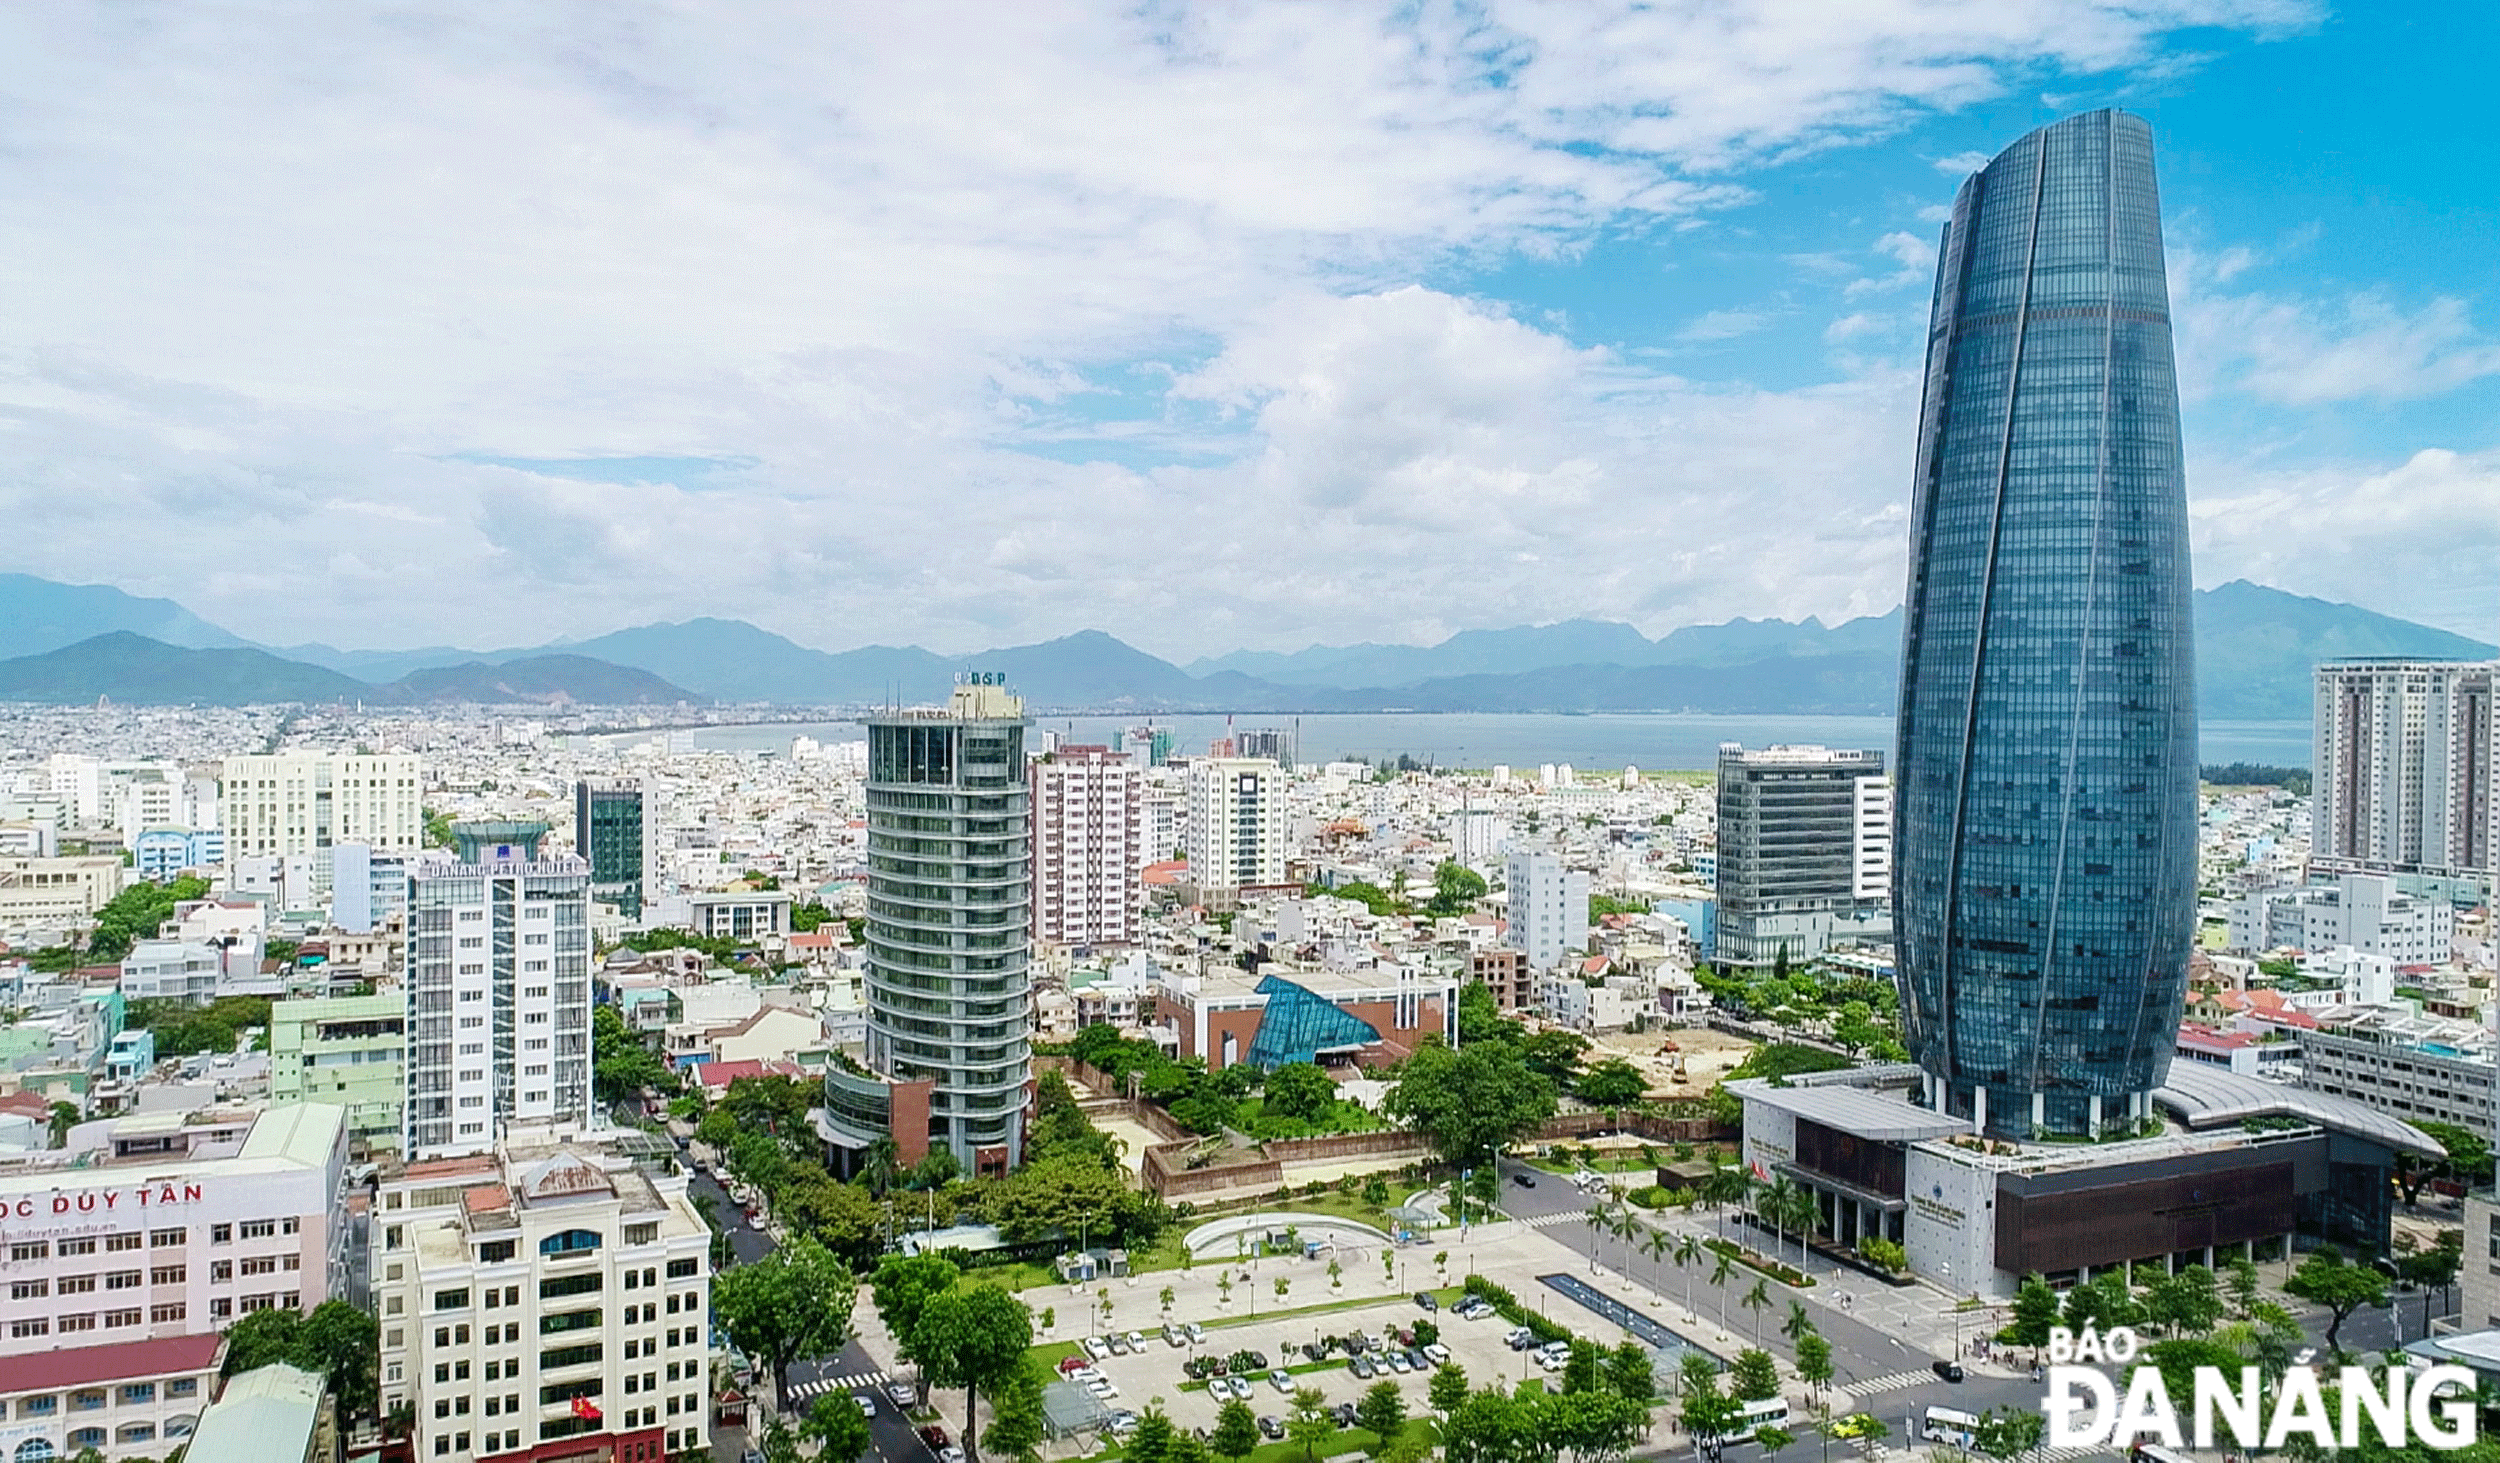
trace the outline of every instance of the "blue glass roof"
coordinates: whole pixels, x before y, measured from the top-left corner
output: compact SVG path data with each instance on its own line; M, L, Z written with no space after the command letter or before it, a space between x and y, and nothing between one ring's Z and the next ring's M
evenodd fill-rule
M1255 992L1268 998L1264 1013L1245 1061L1267 1072L1294 1062L1313 1062L1321 1051L1347 1049L1381 1041L1378 1030L1300 985L1271 974L1260 981Z

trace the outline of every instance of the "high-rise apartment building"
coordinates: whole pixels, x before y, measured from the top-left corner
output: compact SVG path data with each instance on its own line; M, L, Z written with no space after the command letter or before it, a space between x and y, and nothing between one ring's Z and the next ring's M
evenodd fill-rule
M1930 1104L2001 1134L2080 1133L2141 1116L2171 1065L2195 914L2197 753L2186 505L2152 134L2141 118L2106 110L2072 117L2024 136L1962 185L1943 237L1933 303L1914 490L1897 753L1894 907L1906 1042L1927 1075Z
M1585 953L1588 937L1589 874L1567 868L1558 854L1544 849L1513 847L1506 856L1506 945L1522 953L1531 972L1544 972L1565 958Z
M413 1459L653 1463L708 1452L710 1231L689 1200L687 1175L674 1164L529 1129L484 1155L386 1168L375 1196L372 1250L383 1412L409 1416Z
M948 705L869 716L867 980L866 1072L828 1071L824 1135L845 1172L876 1141L891 1136L905 1163L944 1146L968 1174L1001 1175L1020 1160L1030 1081L1032 809L1022 701L982 672L955 686Z
M2312 867L2332 872L2360 871L2487 881L2499 868L2500 824L2494 817L2500 799L2500 771L2495 771L2494 686L2500 663L2372 659L2327 662L2315 668L2312 839Z
M338 842L361 842L385 851L415 851L422 845L422 772L417 756L298 752L225 758L219 781L218 810L230 857L321 855L319 873L328 876L327 850Z
M1035 940L1070 947L1117 947L1136 943L1141 932L1143 894L1141 872L1145 862L1144 771L1130 759L1100 746L1061 745L1052 755L1034 760L1030 769L1033 810L1033 932Z
M413 1160L486 1151L514 1121L585 1124L590 1114L589 864L577 856L540 853L546 823L481 821L452 824L456 853L422 859L411 866L406 925L405 992L408 1030L405 1153Z
M1286 822L1282 796L1284 780L1276 762L1262 758L1209 758L1193 761L1188 768L1185 844L1192 880L1202 889L1280 884L1286 879Z
M585 780L575 784L575 851L592 865L591 897L594 902L615 905L628 920L639 919L648 890L650 819L645 792L639 783Z
M1890 938L1891 790L1882 752L1780 745L1752 751L1725 743L1719 753L1717 793L1717 960L1728 965L1771 966L1781 960L1802 961L1837 943Z
M1276 762L1280 768L1289 769L1294 765L1294 736L1289 730L1282 728L1255 728L1236 732L1233 738L1235 756L1246 758L1262 758Z

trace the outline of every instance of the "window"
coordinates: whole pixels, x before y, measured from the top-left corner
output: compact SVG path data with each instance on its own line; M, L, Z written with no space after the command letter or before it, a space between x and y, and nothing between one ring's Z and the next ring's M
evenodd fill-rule
M279 1223L279 1233L287 1235L294 1235L300 1233L300 1217L290 1216L282 1219Z
M480 1263L500 1263L512 1260L516 1252L516 1242L508 1239L485 1242L480 1247ZM489 1302L493 1302L493 1295L490 1291Z
M119 1401L121 1405L127 1406L151 1403L156 1399L156 1385L151 1382L141 1382L122 1385L119 1390Z
M466 1288L438 1290L434 1295L432 1309L439 1311L465 1309L470 1305L470 1291Z
M603 1239L598 1232L584 1229L571 1229L550 1236L540 1242L541 1255L554 1256L586 1252L600 1247Z
M63 1295L93 1293L96 1289L97 1277L93 1274L86 1274L61 1277L57 1283L59 1293Z
M11 1300L23 1300L43 1297L49 1294L49 1281L37 1280L11 1282Z
M221 1244L232 1242L233 1237L233 1225L219 1222L210 1226L210 1243Z
M142 1282L142 1272L135 1270L125 1271L107 1272L104 1278L106 1291L138 1288Z
M241 1273L245 1275L264 1275L276 1273L277 1265L276 1257L272 1256L245 1257L241 1262Z
M144 1237L138 1233L134 1232L126 1234L116 1234L105 1237L105 1251L110 1252L134 1251L142 1247Z
M598 1292L602 1287L603 1277L595 1272L542 1280L539 1285L539 1295L542 1300Z
M100 1388L89 1388L72 1392L70 1399L70 1406L73 1411L102 1410L108 1403L108 1394Z
M102 1323L105 1328L135 1327L141 1324L142 1314L140 1310L132 1308L119 1310L110 1310L103 1313Z
M210 1314L213 1319L223 1320L229 1318L233 1313L233 1300L229 1297L212 1298ZM388 1303L389 1310L395 1314L399 1308L399 1298L391 1297Z
M49 1246L48 1242L15 1243L11 1247L10 1257L12 1261L19 1262L42 1260L49 1256Z
M154 1425L150 1423L124 1424L118 1429L117 1444L125 1445L148 1442L154 1440L156 1432Z
M187 1230L183 1228L169 1228L150 1231L149 1242L152 1247L164 1247L181 1246L187 1243Z
M178 1302L154 1305L150 1309L150 1324L163 1324L181 1321L185 1319L187 1312L186 1304Z
M240 1227L240 1237L247 1240L273 1237L276 1232L276 1221L266 1220L243 1222Z
M198 1378L185 1378L170 1379L164 1388L167 1398L185 1398L197 1395L199 1384Z
M57 1329L63 1333L90 1331L96 1329L97 1318L92 1312L83 1314L63 1315L57 1318Z
M697 1274L698 1262L691 1257L669 1261L666 1272L670 1279L689 1278Z
M630 1245L639 1245L651 1243L657 1240L659 1226L655 1221L625 1225L623 1232L623 1243Z
M150 1284L155 1285L171 1285L185 1283L187 1267L179 1265L153 1267L150 1272Z
M31 1396L21 1399L18 1410L20 1417L52 1416L58 1412L58 1396L48 1395Z
M11 1322L11 1333L12 1338L23 1338L47 1335L50 1331L50 1322L48 1318L30 1318Z
M57 1247L57 1253L64 1258L68 1257L92 1255L96 1252L96 1241L91 1238L61 1240Z

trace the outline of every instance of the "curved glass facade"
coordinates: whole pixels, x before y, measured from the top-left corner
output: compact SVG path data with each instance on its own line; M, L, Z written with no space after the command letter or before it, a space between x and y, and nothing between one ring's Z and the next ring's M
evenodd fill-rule
M2147 1096L2165 1077L2182 1005L2194 914L2197 755L2186 509L2171 334L2150 129L2140 118L2109 110L2072 117L2023 137L1963 184L1943 240L1932 310L1915 486L1896 768L1894 899L1906 1036L1937 1104L2003 1134L2076 1133L2149 1112Z
M869 717L870 769L867 785L868 909L866 924L867 1064L897 1081L931 1081L930 1143L951 1148L965 1173L991 1172L1019 1161L1030 1068L1031 993L1028 970L1030 803L1021 704L1006 696L970 696L960 690L949 712L911 711Z

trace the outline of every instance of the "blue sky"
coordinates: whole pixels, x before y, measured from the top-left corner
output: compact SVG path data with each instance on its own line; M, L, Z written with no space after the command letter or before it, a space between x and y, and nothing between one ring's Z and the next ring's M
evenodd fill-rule
M2069 111L2119 104L2151 118L2159 145L2202 584L2243 576L2491 637L2500 616L2500 197L2482 99L2500 25L2486 8L2225 0L2019 6L1895 0L1839 6L1577 0L725 7L652 13L534 0L455 29L413 12L0 11L0 45L36 61L0 82L13 133L0 185L0 440L11 444L0 567L168 595L247 636L371 646L583 636L648 620L737 615L822 647L912 641L957 651L1100 628L1174 659L1599 615L1663 631L1732 617L1879 614L1898 601L1918 353L1940 214L1969 164Z

